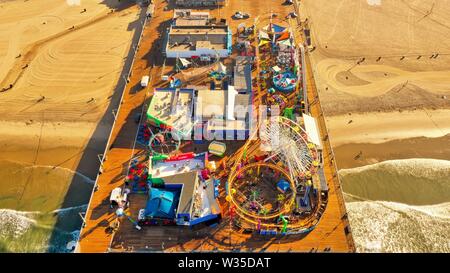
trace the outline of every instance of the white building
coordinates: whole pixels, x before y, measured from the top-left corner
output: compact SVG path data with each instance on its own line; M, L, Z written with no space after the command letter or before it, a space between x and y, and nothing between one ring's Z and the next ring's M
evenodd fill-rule
M207 56L214 58L217 56L224 58L228 57L231 53L232 48L231 33L227 25L211 26L206 25L204 26L191 26L181 25L183 26L174 25L170 27L168 32L165 47L165 53L167 58L198 58Z
M202 133L205 138L209 140L216 139L216 140L231 139L244 139L248 138L250 126L250 118L252 109L251 98L251 94L239 94L232 85L228 90L198 90L194 105L194 123L199 127L193 131L201 130L197 133Z

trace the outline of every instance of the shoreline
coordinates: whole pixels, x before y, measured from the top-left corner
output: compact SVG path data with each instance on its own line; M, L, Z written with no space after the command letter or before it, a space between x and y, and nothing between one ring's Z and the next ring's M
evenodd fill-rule
M423 110L380 113L375 112L367 113L353 113L345 115L333 116L325 116L331 137L332 147L337 147L345 144L360 143L378 144L390 141L418 137L437 138L450 134L450 109L441 109L429 111Z
M445 160L450 164L450 74L443 72L450 70L449 33L449 6L429 0L412 3L384 1L378 5L371 5L367 0L343 1L316 0L302 2L304 12L299 13L302 22L306 22L311 32L312 49L310 53L320 99L329 132L329 139L333 147L344 193L351 190L359 197L377 200L394 199L399 202L433 203L437 197L448 192L448 175L441 173L441 177L434 177L433 167L428 164L413 164L420 159L424 161ZM448 252L447 238L449 221L438 223L440 218L418 212L412 207L404 204L381 201L368 201L356 202L350 201L347 194L346 202L349 218L358 252ZM430 18L421 12L429 10L432 5L434 9ZM410 174L415 168L419 170L417 176ZM448 195L441 197L440 201L448 201ZM341 177L345 171L347 176Z
M0 19L0 34L15 31L27 39L22 42L5 35L0 41L10 43L9 47L0 47L0 61L11 60L2 64L6 75L16 62L27 61L21 77L11 90L1 93L0 112L0 169L4 177L0 185L3 206L16 211L49 211L86 205L90 198L99 163L97 155L102 153L109 136L111 124L114 118L110 111L117 106L117 96L124 80L122 70L126 65L125 60L129 54L136 27L139 23L140 8L133 4L107 0L83 3L79 6L69 7L64 2L48 1L44 3L27 2L23 3L15 2L11 9L10 20L20 22L20 28L7 29L5 20ZM11 246L18 251L51 251L66 246L61 240L60 230L71 232L82 224L78 213L48 214L50 228L43 235L31 228L19 241L12 242ZM37 41L45 40L50 36L58 37L38 47L29 63L25 49ZM109 17L91 24L91 19L111 10L116 10ZM58 22L47 16L52 14L71 17ZM23 18L17 10L21 8L34 14ZM48 10L32 9L36 5L48 4ZM34 33L25 32L29 28L36 28ZM69 33L60 37L58 33ZM22 239L30 243L23 245ZM66 32L74 25L73 31Z
M425 158L446 160L450 160L450 135L434 138L419 137L395 140L377 144L369 143L351 143L338 146L334 148L337 164L339 169L346 169L360 167L385 161L395 159Z

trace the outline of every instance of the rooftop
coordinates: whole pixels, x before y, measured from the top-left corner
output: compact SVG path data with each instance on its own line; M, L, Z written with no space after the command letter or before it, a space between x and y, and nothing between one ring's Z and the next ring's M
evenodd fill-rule
M149 172L152 178L164 178L191 172L196 171L202 170L205 166L205 162L204 158L199 157L195 157L191 159L172 161L157 161L151 164Z
M234 86L237 91L241 93L244 92L248 93L251 92L252 88L252 74L251 57L243 56L237 56L236 59L236 64L234 68Z
M225 0L176 0L175 3L180 6L189 7L198 7L213 6L217 6L218 4L222 5L225 4Z
M196 20L192 21L188 20L179 22L183 25L175 25L170 28L168 36L167 50L187 50L192 51L198 48L215 49L217 50L228 49L228 38L229 30L227 25L199 25L193 26Z
M165 185L182 185L181 193L179 199L177 214L190 213L193 201L194 192L196 191L198 183L198 176L197 171L191 171L189 172L181 173L169 176L162 178Z
M251 103L249 94L239 94L235 93L233 98L230 97L234 94L228 92L234 92L233 86L229 86L230 90L198 90L197 100L195 104L195 117L203 121L207 121L214 118L219 119L235 120L233 119L245 120L247 114ZM232 113L231 117L227 112Z
M224 131L231 131L229 130L242 131L248 129L246 122L242 120L230 120L216 119L212 119L208 121L207 128L208 131L213 131L219 133L223 132ZM224 138L225 136L220 135ZM230 136L233 137L235 136Z
M189 133L193 126L192 123L191 115L193 107L193 89L169 89L155 89L155 91L147 112L147 117L156 123L163 124L184 133Z
M174 12L174 25L179 26L204 26L208 24L209 22L209 12L196 12L191 10L185 9L175 9Z

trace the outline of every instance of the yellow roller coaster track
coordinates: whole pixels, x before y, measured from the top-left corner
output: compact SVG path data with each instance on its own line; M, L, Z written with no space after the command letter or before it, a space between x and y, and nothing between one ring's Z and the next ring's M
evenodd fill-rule
M236 209L236 214L242 219L248 223L261 228L259 229L283 229L283 223L264 223L263 220L270 220L290 213L295 202L296 188L295 182L291 178L289 173L283 168L277 165L265 162L261 162L251 163L239 169L238 167L243 160L248 151L255 151L258 149L254 146L262 144L257 137L261 123L260 121L257 129L253 131L253 134L240 150L236 160L230 171L228 182L229 201ZM285 205L279 212L269 215L256 215L249 212L243 208L234 197L232 193L235 185L239 175L252 168L259 167L268 167L283 174L289 181L291 188L294 192L292 196ZM287 229L297 231L305 230L305 231L313 229L315 225L319 222L320 217L316 215L323 202L320 195L318 195L318 200L316 205L308 217L299 222L288 224ZM300 126L292 126L292 122L288 122L287 126L298 132L304 132ZM281 117L277 117L281 122L287 118ZM313 151L317 154L315 147Z

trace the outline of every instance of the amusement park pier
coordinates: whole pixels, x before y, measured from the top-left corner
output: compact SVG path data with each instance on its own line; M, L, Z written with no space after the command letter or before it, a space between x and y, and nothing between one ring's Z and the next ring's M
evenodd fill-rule
M333 154L307 50L304 45L300 19L289 14L302 12L297 2L292 5L284 5L282 0L264 1L266 7L255 6L254 1L228 0L225 5L210 11L210 17L226 19L234 41L238 39L236 31L244 21L231 19L237 11L244 11L250 15L245 24L254 23L255 32L261 27L268 13L274 13L286 23L286 29L290 27L296 47L301 49L302 77L303 88L297 87L296 92L303 90L303 99L307 113L316 119L322 144L322 168L327 190L326 208L314 227L310 232L302 234L267 236L231 228L229 213L229 204L225 201L227 193L226 184L223 180L218 189L218 201L221 212L221 221L207 227L195 228L173 225L165 225L137 226L135 221L143 208L148 207L147 194L131 193L128 197L129 205L126 209L125 213L130 221L124 218L119 220L116 211L111 208L111 192L118 188L123 188L130 173L130 165L148 161L145 146L138 144L139 134L144 122L144 118L155 90L165 86L165 81L161 79L170 71L178 70L178 63L165 59L162 53L166 34L172 23L174 5L162 0L157 0L152 3L152 15L145 24L128 80L110 137L108 148L103 156L101 170L86 213L83 217L84 225L75 251L84 253L103 252L205 252L221 251L262 252L354 252L355 248L342 194L341 187ZM248 153L243 147L246 141L237 141L225 141L227 150L224 156L215 160L215 165L225 167L216 175L225 181L229 171L243 153ZM208 151L208 143L189 141L183 142L178 147L184 154ZM252 96L254 105L258 107L267 91L257 79ZM258 79L262 69L258 63L260 55L259 46L255 47L256 67L251 71L252 78ZM150 80L147 87L141 88L139 84L143 76L149 76ZM195 78L195 86L208 81ZM294 100L295 94L288 99ZM188 88L196 89L188 84ZM225 62L225 66L231 65Z

